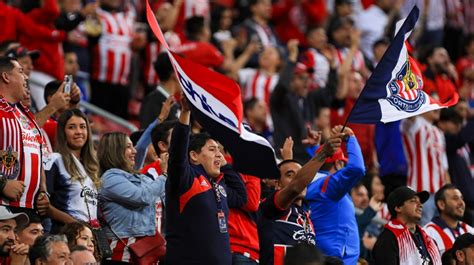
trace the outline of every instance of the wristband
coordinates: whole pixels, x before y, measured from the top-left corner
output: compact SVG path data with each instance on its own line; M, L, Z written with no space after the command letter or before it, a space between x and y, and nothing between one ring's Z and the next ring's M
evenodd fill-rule
M39 194L43 193L49 198L51 198L50 194L46 191L39 191L38 195Z

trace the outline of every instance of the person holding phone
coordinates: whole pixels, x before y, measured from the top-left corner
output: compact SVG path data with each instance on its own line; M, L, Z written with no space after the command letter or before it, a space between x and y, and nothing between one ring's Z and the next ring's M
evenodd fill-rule
M77 108L80 100L80 90L75 83L72 82L70 94L65 91L66 83L58 80L55 80L50 82L45 86L44 91L44 98L47 104L48 104L46 108L49 108L48 115L46 119L42 128L45 131L48 138L53 147L56 140L56 136L57 120L61 114L65 111L69 109L73 109Z

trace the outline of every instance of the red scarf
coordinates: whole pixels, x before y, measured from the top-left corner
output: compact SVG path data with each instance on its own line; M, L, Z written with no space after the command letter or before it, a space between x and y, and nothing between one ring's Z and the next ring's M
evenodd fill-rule
M410 232L408 228L403 224L396 219L394 219L385 225L385 228L390 230L395 236L397 240L399 249L400 264L407 265L418 265L423 264L423 261ZM441 265L441 259L438 248L431 237L429 237L421 227L417 225L417 228L420 232L422 236L424 243L434 265Z

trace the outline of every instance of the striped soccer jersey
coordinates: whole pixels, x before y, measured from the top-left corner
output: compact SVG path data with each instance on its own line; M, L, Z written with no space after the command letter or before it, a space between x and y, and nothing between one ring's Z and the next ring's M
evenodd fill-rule
M132 52L130 45L132 41L133 28L135 17L134 9L130 9L126 12L109 12L99 8L97 12L103 28L101 37L93 50L92 76L94 80L107 83L124 85L128 84L128 78L130 71Z
M437 245L441 255L447 250L451 248L456 238L463 234L468 233L474 234L474 228L462 222L459 222L457 229L454 230L447 226L445 222L441 219L439 217L435 217L432 221L425 225L424 229L429 236L435 241Z
M2 98L0 98L0 132L1 136L0 153L0 173L9 180L18 180L23 181L26 187L24 192L19 201L10 201L3 197L0 198L0 204L15 207L34 208L34 201L40 185L42 161L42 156L41 151L43 142L43 138L38 126L31 115L17 105L10 105Z
M433 194L443 186L446 182L446 174L448 167L445 149L446 149L444 134L435 126L419 115L412 120L404 120L401 125L402 131L403 143L408 165L407 185L411 187L418 192L425 190Z
M238 71L239 78L239 82L243 90L243 99L247 100L253 97L263 100L269 107L270 96L275 87L278 82L279 78L279 74L277 73L269 75L259 70L250 68L245 68Z
M365 64L364 57L361 51L359 50L358 49L354 55L352 65L352 70L356 71L360 71L364 69L365 68ZM338 68L342 65L350 49L346 48L341 48L335 50L334 60L337 67Z
M159 84L159 79L157 74L154 68L154 62L156 61L159 54L165 51L165 50L158 41L152 41L146 44L144 51L142 60L143 62L143 77L144 83L150 86L155 86ZM180 45L181 41L178 35L173 32L169 31L164 33L164 37L171 49L174 49Z
M310 48L303 55L305 59L305 64L313 69L313 80L317 85L318 88L325 88L326 86L330 69L330 65L328 59L314 48Z

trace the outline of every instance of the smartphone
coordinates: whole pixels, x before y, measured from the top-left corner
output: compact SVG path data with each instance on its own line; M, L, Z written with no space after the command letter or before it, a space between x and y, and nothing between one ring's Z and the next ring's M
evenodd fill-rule
M65 83L64 92L68 94L72 93L71 92L71 90L73 83L73 79L72 75L65 75L64 81Z

